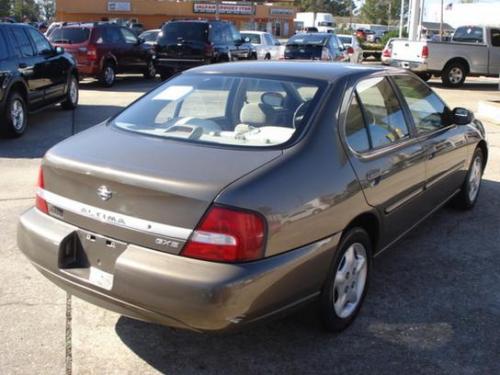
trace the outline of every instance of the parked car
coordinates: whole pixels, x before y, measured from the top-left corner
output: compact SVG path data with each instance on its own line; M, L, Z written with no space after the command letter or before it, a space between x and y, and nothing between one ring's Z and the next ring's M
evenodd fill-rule
M346 48L349 57L349 61L353 63L361 63L363 59L363 51L360 45L356 36L352 35L342 34L337 34L338 37Z
M45 37L37 30L29 25L9 23L1 23L0 29L0 134L4 136L19 137L26 131L28 124L28 112L38 110L50 105L61 103L62 109L73 109L77 107L79 94L78 89L78 74L74 59L61 48L53 47Z
M360 28L355 31L355 36L361 40L362 41L366 41L367 35L366 30L361 28Z
M145 43L152 46L156 45L159 33L161 32L161 29L151 29L153 30L149 30L142 32L139 36L140 39L144 40L144 44Z
M154 78L156 74L155 66L153 62L154 50L134 35L128 28L112 23L85 23L81 24L71 24L57 28L50 34L49 39L54 45L62 47L74 56L77 61L78 71L82 77L97 77L103 86L110 87L114 85L117 73L133 73L142 72L145 78Z
M382 49L381 59L381 63L384 65L391 65L392 50L393 42L399 39L395 38L390 38L387 42L383 50Z
M318 301L323 322L328 330L339 331L348 326L359 312L368 287L373 258L450 200L467 210L475 206L488 153L484 128L466 108L451 109L422 81L404 69L304 62L248 62L199 67L172 78L109 120L53 147L43 158L36 192L36 207L21 215L18 232L18 247L44 275L71 294L132 317L196 331L218 331L239 328L314 300ZM295 214L308 211L300 218Z
M389 32L387 30L377 29L374 30L370 30L370 32L366 34L366 38L367 42L374 43L380 43L384 35L388 33Z
M129 29L137 36L144 32L144 28L143 24L139 23L132 23L129 25Z
M284 53L284 59L291 59L320 60L327 61L343 61L347 58L342 46L341 46L335 33L303 33L301 34L297 34L290 38L287 42Z
M450 42L412 41L394 41L393 44L391 65L410 69L427 80L432 75L440 76L444 86L457 88L462 86L467 76L477 76L481 75L495 77L500 74L500 27L478 26L462 26L457 28Z
M270 33L259 31L252 31L242 30L240 33L242 38L247 42L252 44L256 49L256 55L258 59L263 60L276 60L280 58L281 43L274 38Z
M163 25L161 34L156 44L156 67L163 80L169 77L175 72L200 65L237 60L256 59L256 49L242 39L240 33L231 22L211 20L209 21L187 20L185 21L171 21Z

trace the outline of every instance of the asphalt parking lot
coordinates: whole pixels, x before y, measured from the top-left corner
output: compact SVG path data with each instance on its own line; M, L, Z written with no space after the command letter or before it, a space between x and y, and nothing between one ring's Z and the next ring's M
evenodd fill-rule
M158 373L181 374L253 374L258 373L327 374L496 374L500 373L500 161L500 127L485 121L490 149L489 163L485 172L481 194L476 209L467 213L445 207L377 260L370 289L360 316L348 330L339 335L324 334L315 317L315 307L311 306L286 318L238 333L222 335L204 335L171 329L126 318L70 297L42 277L18 250L16 243L17 217L34 203L34 185L40 159L48 148L60 141L104 120L160 82L143 80L140 76L131 76L119 80L113 88L103 89L96 82L86 81L81 84L80 105L73 114L55 107L30 117L30 127L24 137L14 140L0 140L0 255L1 259L0 288L0 330L3 344L0 353L0 373L5 374L151 374ZM451 106L463 106L476 111L479 100L500 99L497 80L469 79L462 90L444 90L437 80L430 83Z

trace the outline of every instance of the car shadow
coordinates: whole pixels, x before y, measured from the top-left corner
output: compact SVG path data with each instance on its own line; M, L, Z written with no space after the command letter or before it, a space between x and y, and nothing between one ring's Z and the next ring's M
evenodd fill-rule
M498 82L491 82L487 81L479 82L467 82L467 79L463 86L455 89L451 88L447 88L443 86L440 79L438 80L432 80L428 82L429 86L436 88L444 88L452 90L459 90L482 91L494 91L498 89Z
M466 369L475 373L487 372L496 374L500 370L498 361L500 320L500 269L498 236L500 203L500 183L484 179L480 198L474 210L462 211L448 207L441 209L397 244L376 259L369 292L359 318L345 332L336 335L324 333L318 321L315 305L311 305L290 316L231 334L201 334L169 328L122 317L116 322L115 331L123 342L137 355L161 373L247 374L252 373L362 373L461 373Z
M80 81L80 90L89 90L119 92L137 92L144 93L156 87L162 83L158 76L154 79L149 80L142 77L142 75L117 75L115 84L109 88L103 87L97 79L90 78L86 78Z
M100 123L123 109L121 106L104 105L80 105L73 111L64 111L59 106L55 106L34 114L30 114L28 120L29 122L28 129L22 137L13 139L4 139L0 138L0 158L37 158L42 157L49 148L58 143L73 135Z

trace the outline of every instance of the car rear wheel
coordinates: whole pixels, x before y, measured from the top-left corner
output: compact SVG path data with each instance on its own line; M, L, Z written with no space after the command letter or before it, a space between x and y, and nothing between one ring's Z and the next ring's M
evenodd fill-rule
M150 60L147 65L144 74L143 73L144 78L148 79L152 79L155 78L156 74L157 74L155 66L153 60Z
M170 78L174 73L174 69L168 68L164 69L163 68L160 72L160 77L162 81L164 81Z
M432 75L429 73L425 72L423 73L419 73L417 74L422 80L426 82L432 78Z
M474 153L466 178L458 195L454 198L453 203L457 208L468 210L473 208L478 198L479 194L482 176L484 168L484 156L481 149L477 148Z
M370 237L364 229L357 227L348 231L343 237L336 253L326 282L322 292L320 304L320 310L322 321L326 330L333 332L340 332L350 325L359 312L367 290L371 266L371 244Z
M115 67L113 63L107 62L104 66L100 76L99 79L102 85L106 87L111 87L114 85L116 78L116 71Z
M79 85L77 77L76 78L73 74L69 80L68 84L68 88L65 101L61 103L61 107L64 109L69 110L75 109L78 105L79 95Z
M445 67L443 71L441 76L442 82L444 86L453 88L457 88L462 86L465 80L466 76L466 70L463 64L459 62L452 62Z
M28 112L26 103L23 97L17 92L12 92L7 99L5 110L3 116L3 120L0 125L0 131L1 135L9 137L18 137L25 133L27 126L27 118Z

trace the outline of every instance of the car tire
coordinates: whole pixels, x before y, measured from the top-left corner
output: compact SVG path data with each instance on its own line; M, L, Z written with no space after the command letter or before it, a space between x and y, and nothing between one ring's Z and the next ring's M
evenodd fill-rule
M368 287L371 268L371 259L372 249L370 237L366 231L358 226L347 231L341 240L334 257L332 263L327 279L323 288L320 300L320 313L322 322L326 330L332 332L340 332L349 326L355 318L359 312L366 294Z
M22 136L26 130L27 126L27 120L28 112L26 102L22 95L14 90L7 98L4 112L2 115L2 120L0 124L0 134L5 137L9 137L13 138Z
M156 77L157 71L156 73L156 68L154 64L153 60L149 60L146 67L144 72L143 75L145 79L153 79Z
M113 62L106 62L103 67L102 71L99 77L99 80L104 87L112 87L114 84L116 80L116 68Z
M426 82L430 80L432 78L432 74L425 72L423 73L419 73L417 74L419 78L420 78L424 81Z
M69 79L68 85L68 89L66 95L66 100L61 103L61 107L66 110L71 110L75 109L78 105L79 97L79 83L77 78L75 75L71 75Z
M256 53L252 53L249 57L249 60L257 60L257 55Z
M266 54L264 59L267 60L271 60L271 56L268 52L268 54Z
M461 188L460 192L456 195L452 201L452 205L457 208L464 210L470 210L475 206L480 192L481 180L484 169L484 157L482 149L478 147L474 152L465 180Z
M442 82L445 87L456 88L461 87L464 83L466 76L466 68L462 63L458 62L453 62L447 65L446 65L441 75Z

